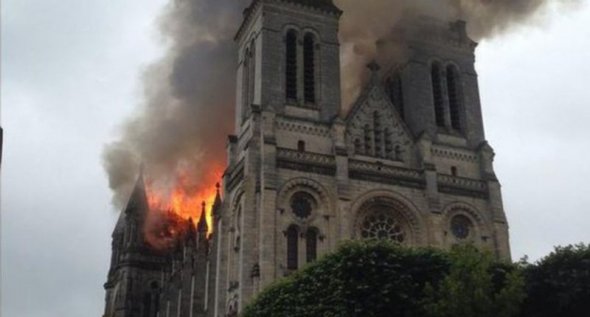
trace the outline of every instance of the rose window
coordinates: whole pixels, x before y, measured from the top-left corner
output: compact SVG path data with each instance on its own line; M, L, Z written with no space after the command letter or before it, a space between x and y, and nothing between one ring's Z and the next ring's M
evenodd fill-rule
M383 210L377 210L369 213L363 220L361 224L361 237L367 239L389 239L396 242L401 243L405 241L406 235L403 227L393 213Z
M313 197L309 194L304 192L297 192L293 197L291 201L291 210L298 218L302 219L306 219L311 215L315 201Z
M468 238L471 234L472 228L472 224L470 219L463 215L459 215L452 218L451 223L451 230L454 236L458 239L463 240Z

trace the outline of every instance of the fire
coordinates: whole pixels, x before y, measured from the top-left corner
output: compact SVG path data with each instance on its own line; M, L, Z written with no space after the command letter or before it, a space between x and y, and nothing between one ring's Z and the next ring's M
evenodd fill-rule
M150 211L145 230L147 241L157 249L166 249L174 244L179 236L183 235L188 229L188 220L192 219L195 228L201 217L202 211L206 212L206 220L209 234L213 232L212 219L212 209L217 193L217 184L221 177L223 170L221 166L214 166L206 175L202 175L199 180L194 179L187 170L178 170L172 180L163 181L146 178L146 193ZM206 208L203 210L203 203Z

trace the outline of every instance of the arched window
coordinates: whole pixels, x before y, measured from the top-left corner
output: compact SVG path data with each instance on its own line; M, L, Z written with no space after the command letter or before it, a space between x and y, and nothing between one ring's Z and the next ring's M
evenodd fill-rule
M365 155L372 155L372 139L370 126L367 123L364 128L364 133L365 141L364 139L365 151Z
M395 154L393 145L392 136L388 128L384 128L385 148L385 157L389 159L395 159Z
M297 101L297 35L296 31L290 30L286 36L286 96L287 100L292 101Z
M297 270L298 266L298 240L299 230L297 226L293 225L288 228L286 235L287 237L287 270Z
M470 219L463 215L457 215L452 218L450 226L451 231L455 238L459 240L464 240L469 239L472 235L473 229L473 225Z
M153 311L152 313L152 295L150 292L146 292L145 294L144 292L143 307L143 312L142 316L145 317L154 317L155 315Z
M158 316L160 309L160 303L159 299L160 293L160 288L157 282L153 282L150 284L151 298L151 312L150 317L154 317Z
M388 81L390 99L393 104L398 111L402 119L405 118L405 114L402 82L400 73L396 72Z
M354 142L355 154L359 155L363 153L363 150L361 140L357 138Z
M460 82L459 73L455 65L448 65L446 71L447 81L447 85L449 101L449 105L451 121L451 127L458 131L462 131L461 113L462 103L462 99L460 87Z
M244 55L242 71L242 121L247 117L248 110L251 104L250 101L251 100L250 95L250 85L251 77L250 73L251 69L250 64L251 64L250 57L250 52L247 48Z
M377 206L371 209L362 220L360 227L360 233L362 238L367 239L388 239L398 243L402 243L406 241L406 232L405 227L397 215L385 206Z
M314 200L313 196L306 192L301 191L296 193L295 193L291 199L291 203L290 207L294 215L300 219L306 219L312 215L313 210L316 205L315 198Z
M315 103L316 99L315 92L315 42L314 35L310 33L307 33L304 38L303 52L304 56L303 63L304 61L304 99L306 103Z
M252 41L252 43L250 47L249 56L249 62L248 66L249 68L248 73L249 77L248 82L248 102L249 106L254 103L255 83L256 83L255 79L256 73L256 49L254 41Z
M374 123L373 124L374 128L373 133L374 133L375 151L375 155L379 157L383 157L384 156L383 149L383 144L382 146L383 138L382 133L381 120L380 115L378 111L375 111L373 115L373 119Z
M318 230L315 228L309 228L306 235L306 257L307 263L309 263L315 261L317 257L317 249L318 235L319 237Z
M301 152L305 152L306 150L306 145L304 141L300 140L299 139L297 146L298 151Z
M432 64L431 71L432 89L434 105L435 114L435 118L437 126L441 127L445 127L444 112L444 107L442 91L441 72L442 71L439 63L436 62Z

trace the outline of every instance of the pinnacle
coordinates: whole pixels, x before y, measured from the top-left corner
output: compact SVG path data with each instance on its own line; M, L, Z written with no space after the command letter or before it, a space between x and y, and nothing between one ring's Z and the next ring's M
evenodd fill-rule
M148 206L147 196L146 191L143 173L143 163L140 171L133 190L125 210L126 213L143 213L147 212Z
M202 209L199 221L197 227L197 231L200 232L205 232L205 234L208 230L208 226L206 220L206 204L203 200L202 205Z

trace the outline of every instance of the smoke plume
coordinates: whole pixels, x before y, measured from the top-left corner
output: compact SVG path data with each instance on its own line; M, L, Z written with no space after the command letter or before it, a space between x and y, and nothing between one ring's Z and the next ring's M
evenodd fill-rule
M335 0L334 2L344 11L341 22L340 37L342 48L341 52L343 64L342 69L343 107L345 111L357 96L367 75L365 64L375 59L382 66L386 67L402 57L400 49L392 39L394 35L392 31L403 15L408 18L424 15L432 16L443 20L454 21L460 19L466 21L469 36L476 41L495 36L509 31L516 27L532 23L539 23L549 9L571 8L582 3L582 0L362 0Z
M211 188L218 180L225 164L225 136L232 133L235 96L235 76L237 55L233 37L242 19L242 11L252 0L171 0L160 20L161 31L169 46L166 55L159 61L150 66L143 76L145 98L137 113L124 124L120 139L106 146L104 153L104 164L114 196L115 206L120 207L125 202L139 170L139 166L143 163L152 185L158 188L171 188L178 185L179 179L188 194ZM366 63L373 59L382 61L395 55L396 49L390 40L392 28L399 20L402 14L427 14L450 20L462 19L467 21L469 34L475 41L511 30L516 26L536 21L553 4L557 7L580 3L580 0L386 0L334 0L344 12L341 25L343 105L351 103L363 83Z

